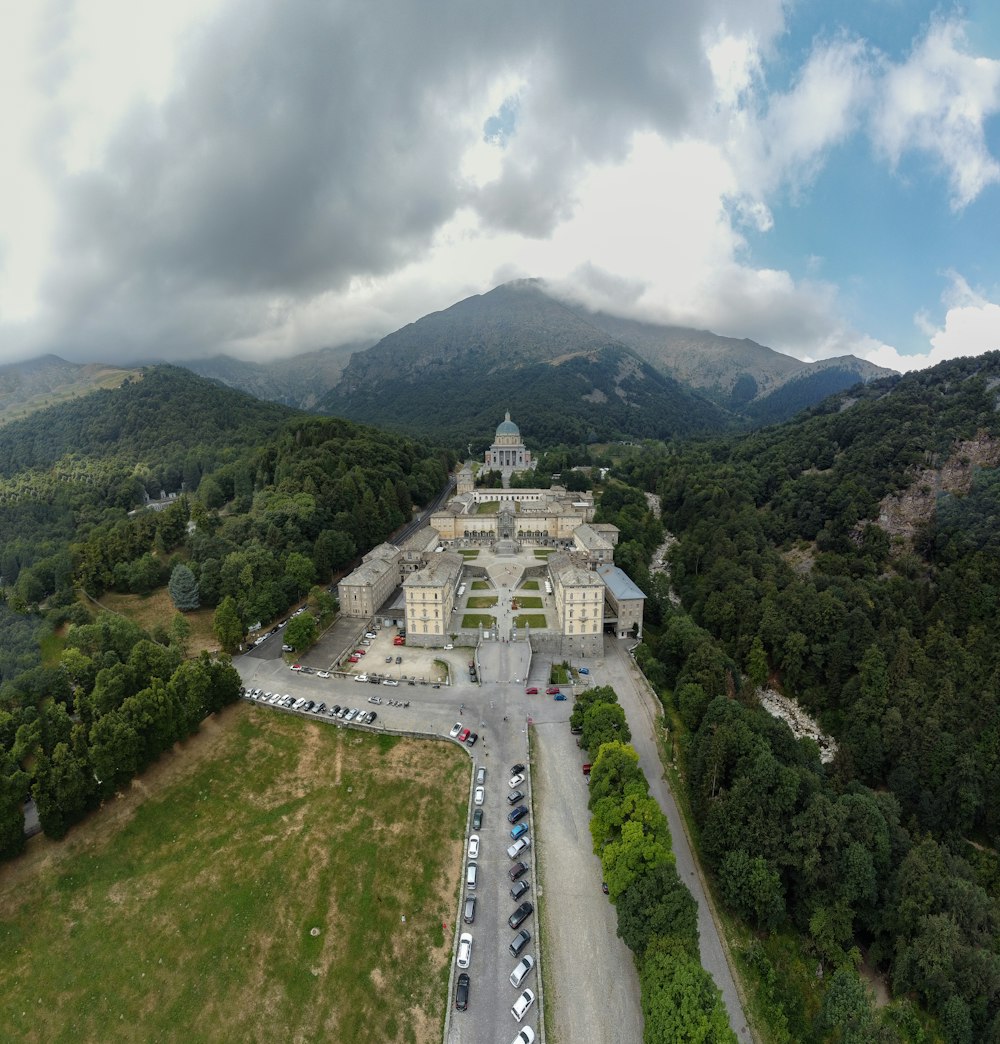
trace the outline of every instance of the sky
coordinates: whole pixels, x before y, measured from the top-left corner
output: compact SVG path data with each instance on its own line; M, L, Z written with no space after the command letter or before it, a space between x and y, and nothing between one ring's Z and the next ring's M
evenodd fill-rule
M124 362L230 355L262 361L383 334L513 278L542 277L557 294L621 315L745 337L805 360L853 354L901 371L1000 347L1000 6L993 0L954 4L904 0L665 0L475 3L470 0L170 0L0 0L0 364L52 353L77 361Z

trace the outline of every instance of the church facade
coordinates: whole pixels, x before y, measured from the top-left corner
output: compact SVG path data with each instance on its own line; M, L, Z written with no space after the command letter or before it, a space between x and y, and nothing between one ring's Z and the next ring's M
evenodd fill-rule
M484 462L487 468L509 474L519 471L530 470L533 466L531 454L524 444L518 426L511 420L510 411L506 411L504 420L497 427L494 441L486 452Z

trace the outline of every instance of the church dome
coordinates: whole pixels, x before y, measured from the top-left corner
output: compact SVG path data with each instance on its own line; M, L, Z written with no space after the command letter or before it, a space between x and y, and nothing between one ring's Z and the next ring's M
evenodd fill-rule
M498 426L496 430L496 435L515 435L519 436L520 432L518 426L511 420L509 411L505 413L505 419Z

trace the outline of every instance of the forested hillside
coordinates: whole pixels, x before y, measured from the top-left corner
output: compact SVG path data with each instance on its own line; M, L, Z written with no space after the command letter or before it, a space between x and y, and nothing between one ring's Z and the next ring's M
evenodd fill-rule
M973 463L970 446L982 462L1000 460L1000 353L872 384L856 399L833 399L799 421L737 440L711 442L677 454L645 452L625 470L630 479L661 494L664 526L679 538L670 555L673 583L684 609L672 607L659 580L650 584L654 623L638 656L682 729L690 801L700 825L702 851L727 904L762 934L794 927L832 978L819 996L824 1010L810 1014L810 979L791 989L786 953L768 944L747 952L775 1025L785 1025L788 1040L925 1040L904 999L918 998L948 1041L996 1040L1000 1031L1000 805L1000 558L997 553L998 468ZM821 767L814 743L799 741L758 707L754 691L770 682L811 710L840 744L832 766ZM899 1003L878 1017L853 973L862 952L885 973ZM908 536L885 531L886 505L911 492L929 508ZM968 491L933 494L936 477L959 472Z

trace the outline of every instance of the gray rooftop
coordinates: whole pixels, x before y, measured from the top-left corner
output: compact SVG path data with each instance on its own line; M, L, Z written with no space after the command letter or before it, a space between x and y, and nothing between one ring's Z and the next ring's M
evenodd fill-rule
M600 566L595 570L604 581L609 591L618 602L625 600L646 599L645 595L625 572L618 567L609 564Z

